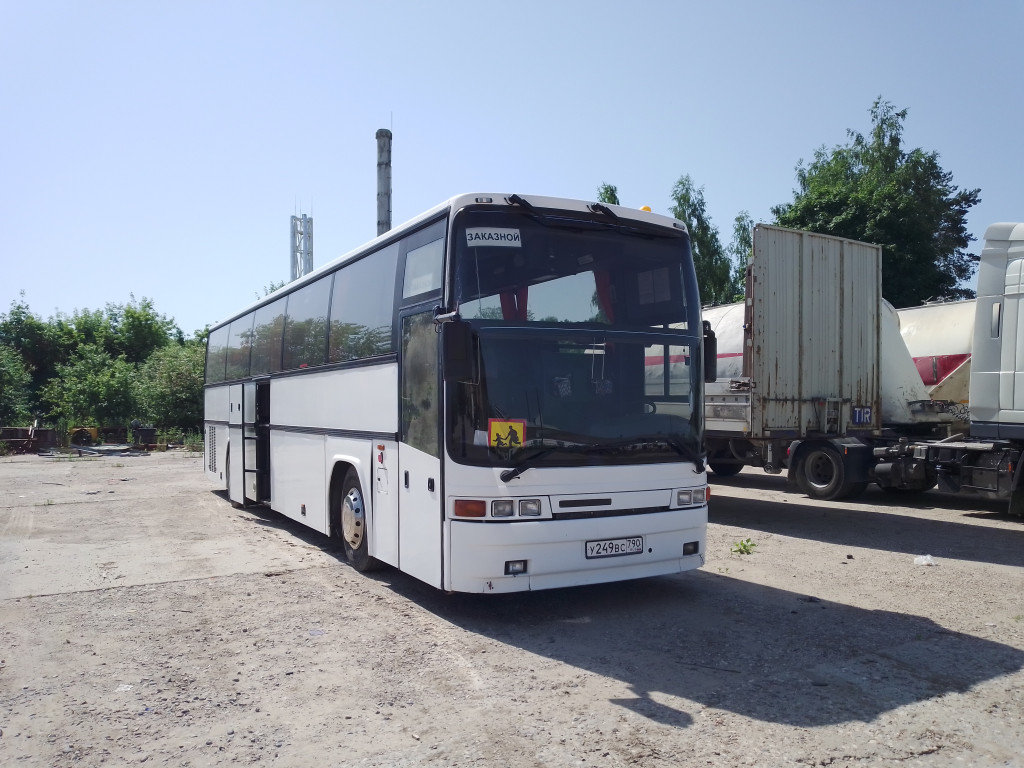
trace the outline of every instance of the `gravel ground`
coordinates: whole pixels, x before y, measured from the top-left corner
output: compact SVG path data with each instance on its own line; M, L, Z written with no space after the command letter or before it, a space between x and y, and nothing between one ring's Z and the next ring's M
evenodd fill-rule
M61 460L31 456L0 459L0 766L119 765L542 766L1024 766L1024 522L1001 514L1002 504L961 501L932 492L912 499L869 492L860 503L815 503L786 488L785 479L748 471L713 483L707 565L699 572L633 582L510 596L446 595L388 568L365 577L352 571L329 540L264 509L236 509L204 483L201 456L172 452L133 457ZM755 545L750 555L731 551L745 538ZM914 564L930 554L935 566Z

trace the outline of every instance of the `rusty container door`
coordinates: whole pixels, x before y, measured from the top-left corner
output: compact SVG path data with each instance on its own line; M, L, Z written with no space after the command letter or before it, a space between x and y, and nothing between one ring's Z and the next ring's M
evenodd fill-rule
M752 388L751 418L752 434L763 437L841 436L880 428L880 357L881 247L836 237L761 225L754 228L753 251L748 277L744 358L744 373L750 376Z

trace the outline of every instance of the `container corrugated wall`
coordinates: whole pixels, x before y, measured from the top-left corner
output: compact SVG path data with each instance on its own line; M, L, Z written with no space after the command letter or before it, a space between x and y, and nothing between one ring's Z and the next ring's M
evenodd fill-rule
M754 250L749 272L744 373L753 381L752 432L772 436L820 434L846 435L849 431L876 429L880 426L879 375L879 325L881 290L881 248L873 245L845 239L763 225L754 228Z

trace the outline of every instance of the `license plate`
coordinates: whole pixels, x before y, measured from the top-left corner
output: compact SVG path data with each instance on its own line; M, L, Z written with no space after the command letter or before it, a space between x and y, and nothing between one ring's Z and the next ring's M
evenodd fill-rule
M643 537L628 537L630 538L590 541L586 542L585 557L589 559L637 554L643 552Z

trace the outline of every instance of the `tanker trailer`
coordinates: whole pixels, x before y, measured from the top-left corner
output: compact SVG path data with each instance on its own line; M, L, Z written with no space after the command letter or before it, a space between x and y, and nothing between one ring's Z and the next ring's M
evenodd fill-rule
M921 306L898 309L900 332L930 397L937 401L945 401L956 422L965 427L969 419L969 389L972 345L976 300L929 303Z

